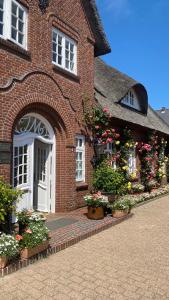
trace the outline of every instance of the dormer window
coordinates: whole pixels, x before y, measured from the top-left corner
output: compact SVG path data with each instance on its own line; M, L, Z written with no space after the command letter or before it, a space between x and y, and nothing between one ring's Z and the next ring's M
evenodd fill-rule
M0 0L0 37L11 40L13 42L24 48L27 48L27 11L25 7L24 7L19 3L15 0Z
M122 104L126 104L125 105L140 111L141 110L139 102L135 92L132 90L130 90L121 101Z

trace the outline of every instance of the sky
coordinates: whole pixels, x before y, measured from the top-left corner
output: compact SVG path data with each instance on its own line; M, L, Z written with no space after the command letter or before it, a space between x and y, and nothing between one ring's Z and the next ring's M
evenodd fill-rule
M169 108L169 0L96 0L97 5L107 37L109 41L112 51L111 53L101 57L107 63L130 76L144 85L148 93L149 103L153 108L158 109L164 106Z

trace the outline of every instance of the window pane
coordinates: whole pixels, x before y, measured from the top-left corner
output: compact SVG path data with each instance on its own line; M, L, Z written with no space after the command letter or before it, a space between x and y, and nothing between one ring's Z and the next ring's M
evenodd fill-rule
M23 147L19 147L19 153L20 155L23 154Z
M74 52L74 45L72 44L70 44L70 51L73 52Z
M17 35L17 31L13 28L12 27L12 32L11 33L12 39L16 40Z
M27 183L27 175L24 175L24 183Z
M21 44L23 44L23 34L19 33L18 36L18 42Z
M1 0L0 1L0 9L3 9L3 2L5 1Z
M22 184L22 176L19 176L19 184Z
M53 43L53 51L56 52L56 45L57 44Z
M60 36L58 36L58 45L62 45L62 37Z
M53 53L53 61L56 62L57 55L55 54L57 53Z
M74 59L74 54L72 53L70 53L70 60L73 61Z
M61 65L62 65L62 57L60 56L58 56L58 64Z
M69 51L67 49L65 52L66 59L69 59Z
M24 19L24 11L19 8L19 19L22 20Z
M60 46L58 46L58 54L61 55L62 53L62 47Z
M17 6L13 1L12 4L12 14L17 15Z
M16 28L17 26L17 18L14 16L12 16L12 26Z
M19 21L18 26L19 31L22 33L23 33L23 29L24 23L21 21Z
M69 69L69 62L70 61L66 60L66 68Z
M66 43L66 49L70 50L69 49L69 44L70 44L67 40Z
M0 35L3 35L3 26L0 22Z
M18 147L15 147L14 153L16 157L18 154Z
M70 62L70 70L73 71L74 69L74 63Z
M19 163L21 166L22 162L22 156L19 156Z
M53 33L53 41L56 42L57 40L57 35L54 31Z
M3 11L0 10L0 22L3 22Z

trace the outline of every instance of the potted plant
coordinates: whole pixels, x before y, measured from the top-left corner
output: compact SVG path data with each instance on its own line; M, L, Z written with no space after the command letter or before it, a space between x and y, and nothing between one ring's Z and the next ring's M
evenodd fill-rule
M29 223L29 216L28 211L27 209L23 209L23 210L17 213L16 212L19 228L19 234L22 234L25 230L27 227Z
M18 255L19 251L19 244L17 240L12 235L8 235L4 233L0 237L0 269L5 267L9 259L14 257Z
M19 234L22 234L29 225L29 223L36 222L43 222L41 221L45 222L46 220L46 219L42 213L34 211L30 211L26 209L23 209L23 210L17 213L17 216L19 228Z
M84 199L88 207L88 213L87 215L89 219L95 219L93 220L103 219L104 217L104 208L108 203L108 202L107 198L103 195L102 196L101 192L97 192L96 194L92 194L84 196Z
M93 177L93 185L96 191L101 190L102 194L108 196L108 198L109 202L113 202L118 196L126 193L127 189L126 181L124 175L120 172L116 170L113 170L112 166L108 164L108 162L107 161L103 161L96 169L94 172Z
M120 199L122 200L118 200L114 202L114 203L109 206L112 210L112 215L114 218L118 218L126 216L130 211L132 207L133 206L131 201L129 200L131 199Z
M47 249L49 245L49 231L47 227L45 226L43 222L36 222L38 223L32 222L34 223L30 223L29 226L22 235L17 235L16 237L19 241L19 243L21 251L20 250L21 259L27 259L34 255Z

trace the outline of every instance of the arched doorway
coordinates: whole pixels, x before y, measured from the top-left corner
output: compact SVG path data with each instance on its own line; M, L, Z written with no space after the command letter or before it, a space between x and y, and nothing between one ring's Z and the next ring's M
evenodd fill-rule
M23 116L18 122L14 130L13 147L13 185L23 191L23 195L22 198L17 205L17 210L28 209L33 209L45 212L55 212L55 150L55 134L50 124L45 118L38 114L31 113Z

